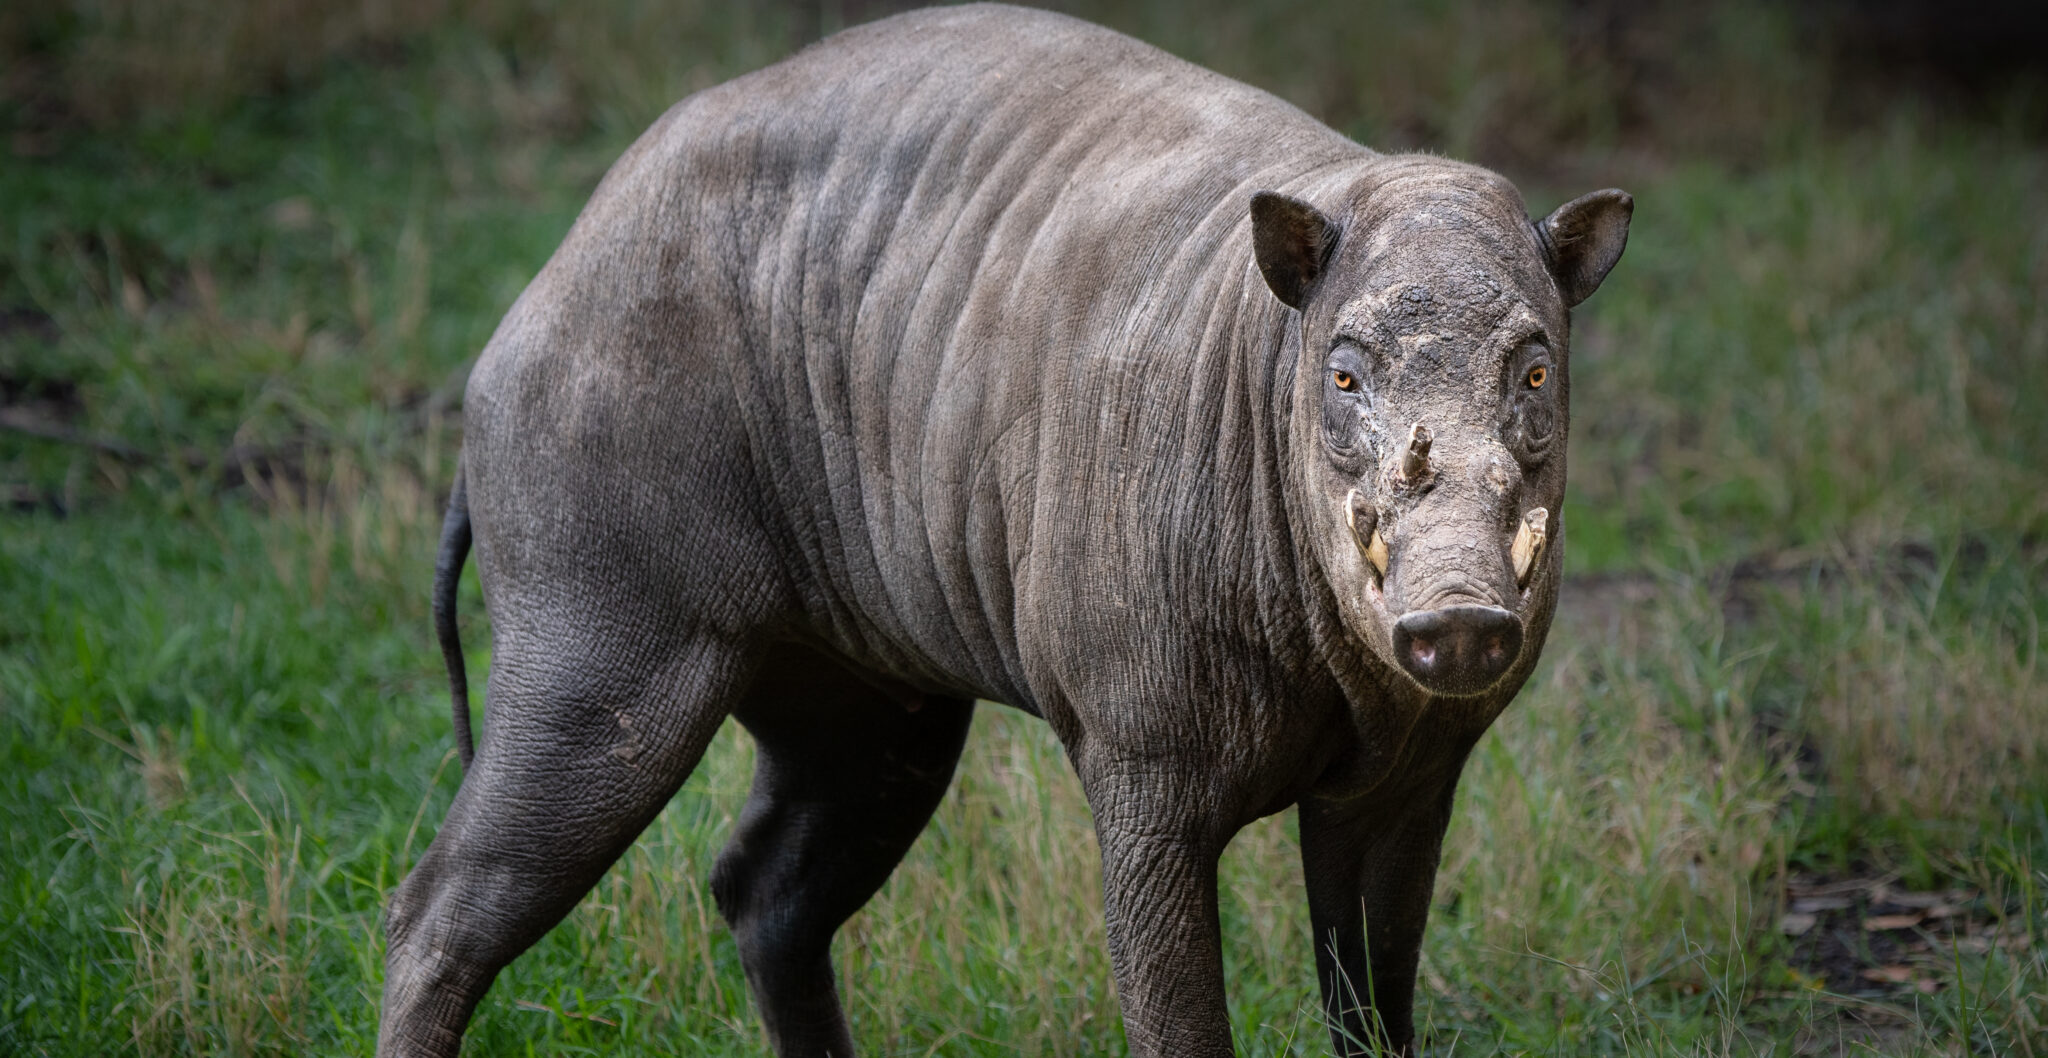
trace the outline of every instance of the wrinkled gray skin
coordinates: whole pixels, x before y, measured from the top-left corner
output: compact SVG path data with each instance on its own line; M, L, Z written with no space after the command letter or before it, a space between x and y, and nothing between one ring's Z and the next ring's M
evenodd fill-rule
M1453 790L1467 752L1534 667L1554 609L1563 529L1557 517L1524 592L1509 564L1514 528L1532 506L1560 510L1565 481L1568 307L1590 294L1623 249L1629 198L1597 192L1532 225L1514 187L1491 172L1432 157L1376 155L1267 95L1085 22L1007 7L923 11L862 27L677 105L625 155L482 354L468 387L464 457L444 553L442 613L472 531L496 638L483 739L442 829L390 903L381 1055L453 1055L472 1010L499 970L561 919L677 790L726 716L738 717L760 745L754 789L712 879L778 1055L851 1054L828 955L833 931L882 884L948 786L977 697L1043 716L1063 742L1095 814L1115 981L1134 1055L1230 1055L1215 870L1222 847L1247 822L1297 804L1319 975L1339 1054L1374 1038L1408 1049L1417 954ZM1478 613L1498 663L1431 674L1395 654L1400 621ZM1399 476L1410 426L1434 436L1425 474ZM1390 557L1383 584L1363 550L1376 528Z

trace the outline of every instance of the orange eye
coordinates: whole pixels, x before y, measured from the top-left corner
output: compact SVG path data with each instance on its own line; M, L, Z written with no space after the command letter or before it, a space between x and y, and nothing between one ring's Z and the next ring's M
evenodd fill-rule
M1333 373L1333 381L1340 390L1347 392L1354 391L1357 387L1356 378L1349 372L1338 370Z
M1527 385L1532 389L1540 389L1547 380L1547 368L1541 365L1532 368L1526 377Z

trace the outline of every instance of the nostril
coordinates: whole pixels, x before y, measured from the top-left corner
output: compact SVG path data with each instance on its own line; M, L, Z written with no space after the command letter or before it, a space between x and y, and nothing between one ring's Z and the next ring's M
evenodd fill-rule
M1399 664L1427 688L1439 694L1466 695L1482 692L1511 667L1523 644L1520 619L1497 606L1461 605L1404 614L1394 625L1394 646Z

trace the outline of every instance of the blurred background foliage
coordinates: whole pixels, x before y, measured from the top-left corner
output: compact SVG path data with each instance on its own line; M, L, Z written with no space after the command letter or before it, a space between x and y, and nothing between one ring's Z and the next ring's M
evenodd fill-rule
M1102 2L1057 4L1276 93L1375 148L1441 151L1504 171L1539 212L1595 186L1626 186L1639 202L1628 256L1576 317L1566 610L1538 677L1474 757L1451 836L1425 959L1428 1030L1443 1053L2048 1054L2048 692L2041 669L2048 543L2048 19L2037 4L1536 2ZM381 899L430 836L457 782L424 605L433 541L457 443L463 370L624 146L674 100L896 7L887 3L472 0L29 0L0 8L0 904L0 1052L37 1054L369 1052L374 1039ZM888 889L843 933L838 954L858 1037L874 1053L1098 1054L1122 1047L1102 943L1085 804L1043 726L986 708L949 801ZM701 886L745 787L750 748L729 730L674 805L571 919L505 975L477 1017L478 1051L762 1053L735 958ZM1288 818L1248 829L1224 863L1233 1016L1246 1054L1323 1054ZM488 621L471 580L462 603L474 669L488 667Z

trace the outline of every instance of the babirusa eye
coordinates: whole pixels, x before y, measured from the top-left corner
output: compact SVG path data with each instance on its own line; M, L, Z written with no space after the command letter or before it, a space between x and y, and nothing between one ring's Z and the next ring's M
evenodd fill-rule
M1337 370L1333 372L1333 381L1339 390L1347 392L1355 391L1357 387L1356 377L1347 371Z
M1526 383L1530 389L1540 389L1547 380L1547 368L1541 364L1531 368L1526 377Z

